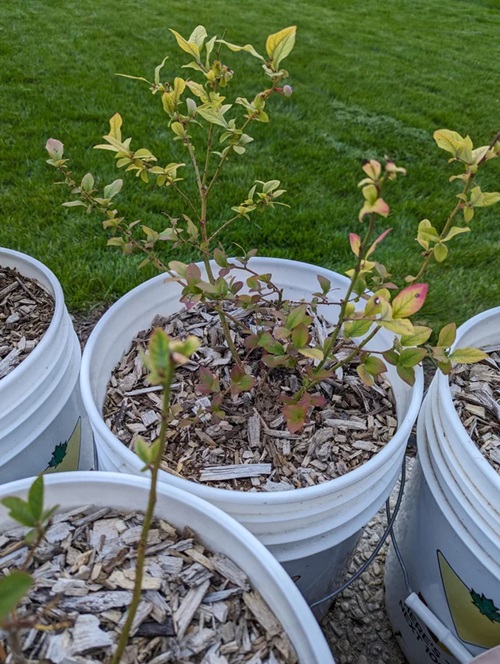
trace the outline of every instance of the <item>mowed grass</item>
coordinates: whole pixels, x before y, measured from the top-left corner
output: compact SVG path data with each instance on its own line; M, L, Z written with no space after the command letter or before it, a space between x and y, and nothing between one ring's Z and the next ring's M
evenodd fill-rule
M130 0L26 0L0 5L0 161L0 244L31 254L46 263L60 278L70 310L87 310L100 302L111 302L155 272L149 268L137 271L138 258L128 259L107 245L100 219L60 207L69 194L53 184L56 174L45 162L44 144L50 136L63 140L75 177L92 171L103 185L118 177L111 154L91 149L108 130L108 119L117 111L124 117L123 136L133 136L132 148L147 147L164 163L186 160L172 138L159 96L152 96L146 85L115 76L116 71L152 79L155 66L170 53L161 78L172 80L185 60L168 28L176 29L187 38L197 23L237 44L251 43L263 53L266 35L292 24L298 25L296 48L285 62L295 94L290 99L276 98L269 104L270 125L254 123L250 132L255 139L244 156L230 160L210 209L211 218L222 222L231 214L230 208L244 199L254 180L281 179L290 209L280 208L234 227L224 236L228 252L237 251L233 244L259 249L259 254L302 260L343 272L352 263L347 233L361 230L357 215L362 202L356 183L362 178L361 159L389 156L408 169L408 176L390 185L384 196L391 206L391 217L379 226L394 228L376 256L396 276L414 272L419 262L419 248L414 239L419 220L428 218L440 228L455 204L459 185L447 183L457 166L447 165L447 154L437 148L431 136L436 129L446 128L470 134L476 146L488 143L500 127L500 69L499 64L500 2L491 0L420 0L410 3L393 0L320 0L241 3L234 0L213 0L209 3L174 0L134 2ZM434 324L463 320L500 302L500 205L476 211L471 233L455 238L447 262L430 272L431 291L421 321ZM159 229L166 226L166 214L177 217L186 211L171 192L144 185L130 176L116 203L128 220L140 219ZM224 52L224 61L235 70L234 92L250 98L267 83L258 62L248 54ZM485 170L480 182L484 191L500 191L500 165L493 161ZM166 247L165 260L191 258L188 253Z

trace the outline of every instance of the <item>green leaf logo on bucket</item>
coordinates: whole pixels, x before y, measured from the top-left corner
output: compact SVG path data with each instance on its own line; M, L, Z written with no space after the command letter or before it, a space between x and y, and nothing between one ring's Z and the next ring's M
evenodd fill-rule
M79 462L81 442L81 418L79 418L70 437L65 442L57 444L52 452L52 456L44 472L47 473L73 470L77 470Z
M500 643L500 610L492 599L472 588L468 587L450 565L442 553L438 550L437 554L442 580L447 601L457 634L463 641L482 648L492 648Z

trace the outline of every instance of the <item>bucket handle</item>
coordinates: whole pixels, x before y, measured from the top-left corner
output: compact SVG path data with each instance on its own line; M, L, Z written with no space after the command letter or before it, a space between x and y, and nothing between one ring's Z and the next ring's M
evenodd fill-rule
M390 497L386 501L387 526L369 558L340 586L332 592L311 604L309 608L313 608L327 601L333 600L334 598L346 589L363 574L376 558L382 547L390 534L392 535L393 526L401 505L406 479L406 457L403 461L401 472L400 486L394 510L391 515L390 501Z
M460 664L467 664L473 661L474 657L453 634L435 615L420 599L416 593L411 589L408 572L403 560L391 522L389 529L394 552L402 571L406 589L409 594L405 601L406 606L408 606L436 636L445 647L450 651ZM387 518L389 516L389 503L387 500L386 507ZM403 465L402 484L404 476L404 467Z
M475 658L461 643L453 634L432 612L420 599L416 593L412 592L405 600L405 604L414 612L461 664L467 664Z

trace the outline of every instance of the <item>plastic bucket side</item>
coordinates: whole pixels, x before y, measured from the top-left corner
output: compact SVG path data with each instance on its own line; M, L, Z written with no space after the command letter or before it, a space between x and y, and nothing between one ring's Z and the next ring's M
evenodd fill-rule
M0 248L0 264L17 269L23 275L38 280L54 299L54 315L43 337L33 351L12 371L0 381L0 483L33 475L43 471L64 470L95 467L92 431L82 403L78 381L81 355L79 342L64 303L62 289L55 275L39 261L15 251Z
M493 519L500 524L500 477L491 466L471 439L463 426L454 406L447 376L440 375L436 376L436 405L433 411L433 416L440 420L446 437L454 448L454 453L460 461L465 470L465 474L483 496L483 500L489 504ZM479 347L500 343L500 306L472 318L458 329L456 341L453 348L467 346Z
M193 495L160 483L158 487L158 498L155 510L156 515L168 521L178 528L188 526L195 531L206 546L231 558L248 576L255 589L259 591L284 628L296 650L301 664L335 664L331 652L319 626L301 595L281 566L257 539L227 514ZM87 504L89 494L95 498L94 504L129 510L145 506L150 483L148 479L116 473L89 473L81 472L76 475L72 473L63 473L45 479L46 504L59 502L65 510ZM10 495L24 496L31 482L26 480L0 487L0 498ZM0 506L0 530L6 528L9 522L5 508Z
M448 664L470 661L466 658L455 658L418 615L404 603L412 590L448 630L453 641L472 657L500 642L500 626L489 620L475 604L481 597L491 599L496 606L500 606L500 565L498 557L492 557L491 550L483 548L463 522L463 509L458 515L448 501L440 481L442 476L434 472L436 452L427 436L427 429L424 425L425 407L419 419L418 430L419 453L396 524L396 538L408 576L410 589L406 587L402 571L392 546L387 559L385 577L386 601L389 618L403 651L411 664L429 664L433 662Z

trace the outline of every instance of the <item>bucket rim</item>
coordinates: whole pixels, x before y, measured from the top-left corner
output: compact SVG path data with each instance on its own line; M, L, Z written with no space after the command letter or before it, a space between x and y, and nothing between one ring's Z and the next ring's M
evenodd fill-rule
M11 249L0 247L0 265L4 256L9 257L21 265L28 264L40 272L49 284L49 292L54 300L54 312L49 325L38 344L21 363L0 380L0 391L9 389L12 383L19 380L25 375L31 373L32 367L38 363L40 358L46 354L46 350L54 346L66 313L64 296L61 284L53 272L44 264L30 255ZM19 268L17 264L13 267ZM24 276L21 270L20 274Z
M411 395L407 411L391 440L378 452L365 463L341 476L320 484L286 491L264 492L239 491L205 486L183 478L179 478L162 471L160 477L167 478L169 484L189 491L196 485L196 494L211 502L217 503L226 502L229 496L233 504L255 505L287 503L300 503L330 494L334 491L341 491L364 480L389 460L406 441L410 434L417 417L422 399L424 380L422 366L417 366L415 384L411 388ZM81 365L80 380L82 398L93 428L112 450L119 456L126 459L133 468L138 470L143 466L137 455L120 442L106 425L94 398L90 379L91 367L91 357L94 349L98 344L99 336L116 313L128 305L128 300L139 295L153 285L165 281L165 276L160 274L135 287L118 300L105 312L92 331L83 352ZM331 270L311 264L289 259L262 257L255 257L254 262L273 264L277 263L285 267L301 267L314 270L318 274L328 277L333 275L345 284L349 283L348 278Z
M419 463L428 488L432 495L438 508L451 526L456 535L471 553L477 548L486 555L486 559L481 559L486 568L495 575L500 576L500 561L496 560L472 534L464 524L444 493L440 480L433 466L432 454L442 454L437 444L431 455L430 444L427 434L425 419L421 415L417 423L418 447L417 463ZM451 474L444 458L443 465L447 468L447 472ZM464 497L470 505L470 501ZM452 478L456 485L456 480Z
M280 563L256 537L227 513L197 496L176 487L158 482L157 487L158 496L181 502L194 512L217 523L230 539L239 554L235 563L241 567L256 589L260 590L287 634L290 641L300 657L307 650L308 656L313 655L317 664L324 662L334 664L334 659L323 633L300 591ZM138 487L148 493L150 485L149 478L114 472L70 471L44 476L45 485L64 486L71 490L78 481L91 485L112 486L126 490L131 486ZM26 492L35 478L31 477L18 480L0 486L0 498L19 491ZM269 592L262 592L266 579L276 587L284 602L275 602ZM206 538L206 531L199 536L202 543ZM0 512L7 513L7 509L0 506ZM259 575L259 583L254 581ZM59 507L64 510L64 504Z
M436 395L437 400L453 423L455 437L467 454L471 462L482 474L486 475L488 481L500 491L500 476L482 454L478 455L474 453L478 448L467 432L460 419L454 405L450 387L450 381L448 376L438 372L433 379L436 383ZM464 336L491 319L499 318L499 342L500 340L500 306L483 312L471 318L458 328L455 342L451 348L453 350L460 347Z

